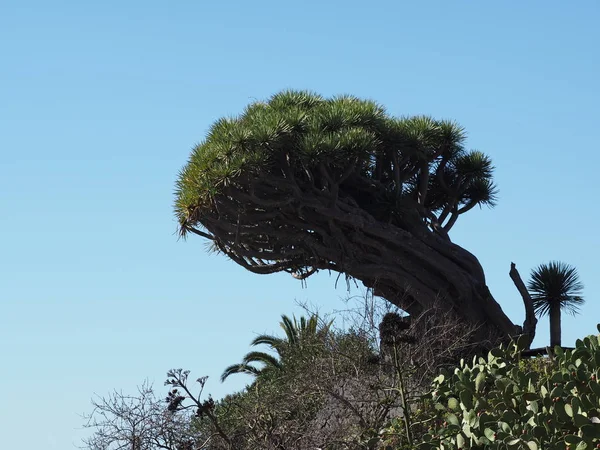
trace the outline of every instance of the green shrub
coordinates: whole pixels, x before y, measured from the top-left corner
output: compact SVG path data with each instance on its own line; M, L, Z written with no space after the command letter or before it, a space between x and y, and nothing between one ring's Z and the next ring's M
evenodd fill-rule
M203 436L215 436L206 448L212 450L279 449L296 450L314 448L333 450L362 449L368 447L353 445L363 438L363 434L377 430L383 425L386 416L380 413L392 409L378 403L379 397L395 398L395 396L369 385L378 381L379 365L373 362L376 355L368 339L356 333L331 331L325 335L316 336L297 347L290 347L282 357L282 370L263 371L243 391L226 397L215 403L212 412L213 420L207 416L200 416L195 423L195 429ZM218 436L219 428L232 444L226 442Z
M525 362L519 358L524 345L523 341L489 351L487 358L475 357L471 365L461 362L452 374L446 370L433 381L433 392L429 395L434 411L429 420L430 427L419 445L418 449L521 449L526 450L549 449L583 450L600 447L600 384L598 380L600 372L600 336L590 336L576 342L575 350L566 350L556 347L552 358L539 358L531 362Z

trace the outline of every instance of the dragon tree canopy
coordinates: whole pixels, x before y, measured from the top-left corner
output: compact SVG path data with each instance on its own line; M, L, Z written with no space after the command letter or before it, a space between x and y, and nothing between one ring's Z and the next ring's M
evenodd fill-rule
M421 311L440 299L451 309L472 323L491 325L495 334L505 336L514 332L514 326L488 292L482 268L474 256L451 241L448 234L460 216L476 206L495 206L497 191L493 179L493 166L490 158L480 151L465 149L466 131L455 122L423 116L393 118L379 103L350 96L325 97L307 91L284 91L263 102L252 102L240 116L216 120L202 143L195 147L177 182L175 208L182 236L193 233L212 240L216 249L250 271L261 274L286 271L303 280L320 269L334 270L360 280L377 293L410 313Z

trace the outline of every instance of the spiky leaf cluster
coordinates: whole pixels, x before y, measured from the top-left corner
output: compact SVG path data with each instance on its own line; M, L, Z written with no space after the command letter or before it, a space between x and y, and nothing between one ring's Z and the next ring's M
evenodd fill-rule
M573 315L577 313L580 306L585 302L582 296L583 284L579 279L576 268L570 265L557 261L553 261L546 264L542 264L532 271L531 279L528 286L533 301L533 305L536 313L541 316L547 315L554 306L560 310L565 310Z
M375 102L350 96L324 98L314 93L301 91L284 91L273 96L268 101L251 103L240 116L216 120L203 143L195 147L177 182L175 209L183 234L196 228L209 229L208 237L215 237L210 218L216 215L223 220L233 222L233 214L224 214L223 196L230 199L230 206L249 212L280 205L283 201L311 193L328 193L332 203L348 201L359 206L380 220L392 221L399 220L394 211L407 202L434 231L444 233L450 229L459 215L478 205L494 205L497 192L492 180L493 168L490 158L478 151L467 151L464 146L466 134L463 128L454 122L423 116L399 118L387 114L384 108Z

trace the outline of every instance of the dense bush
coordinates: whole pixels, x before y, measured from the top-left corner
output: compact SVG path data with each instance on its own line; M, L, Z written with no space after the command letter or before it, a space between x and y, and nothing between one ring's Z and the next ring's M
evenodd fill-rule
M302 347L290 348L282 358L282 370L262 372L244 391L226 397L215 404L212 413L216 422L205 416L197 420L196 426L203 436L216 435L215 422L230 437L230 444L217 436L206 448L215 450L232 448L241 449L298 449L315 448L358 449L369 448L361 444L369 433L373 435L389 419L391 411L397 403L398 394L385 392L387 376L381 373L376 353L367 339L353 332L331 332L326 336L315 337L312 343L307 342Z
M433 412L428 432L423 437L418 449L522 449L526 450L549 449L583 450L600 447L600 384L598 380L600 368L600 336L590 336L577 341L575 349L563 351L560 347L555 347L553 356L539 359L532 363L526 363L519 358L523 347L518 342L491 350L486 358L474 358L471 364L462 363L452 372L444 371L433 381L433 391L428 397Z
M281 354L280 371L259 371L253 383L241 392L226 397L215 404L210 416L203 416L196 423L203 436L215 436L206 448L213 450L230 449L289 449L366 450L383 448L411 448L427 430L426 423L431 413L422 397L429 389L430 381L442 366L452 367L451 361L457 361L456 355L474 350L468 344L469 332L459 325L456 317L428 312L407 321L394 313L380 311L371 325L359 324L353 331L331 330L297 346L291 346ZM231 441L220 438L216 424Z

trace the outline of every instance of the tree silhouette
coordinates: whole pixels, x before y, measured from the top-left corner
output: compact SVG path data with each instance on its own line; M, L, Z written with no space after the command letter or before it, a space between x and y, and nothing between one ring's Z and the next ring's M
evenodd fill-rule
M532 298L535 311L538 316L548 315L550 319L550 347L561 346L561 311L563 310L574 315L579 312L579 308L584 302L582 295L583 285L580 281L577 271L574 267L562 262L553 261L547 264L543 264L532 271L528 287Z
M476 257L451 241L449 233L460 217L477 206L494 206L497 190L493 182L493 164L483 152L465 149L466 131L454 122L422 116L403 118L392 117L377 103L348 96L327 99L309 92L286 91L275 95L267 101L251 103L239 117L216 120L204 141L194 149L177 182L175 208L182 236L194 233L212 241L214 250L224 253L235 262L254 273L265 274L283 271L303 280L320 270L333 270L359 280L374 292L411 314L419 314L441 299L445 308L460 315L467 326L480 325L479 339L492 336L507 337L517 330L488 291L482 267Z

